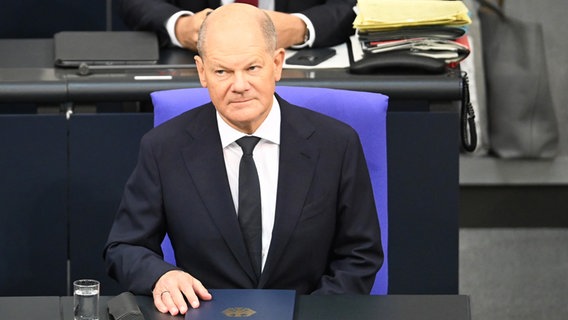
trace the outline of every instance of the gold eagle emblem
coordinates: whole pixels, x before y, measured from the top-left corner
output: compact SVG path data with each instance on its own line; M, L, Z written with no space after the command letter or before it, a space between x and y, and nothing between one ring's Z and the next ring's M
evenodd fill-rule
M222 313L227 317L249 317L255 314L257 312L254 310L249 308L243 307L232 307L225 309Z

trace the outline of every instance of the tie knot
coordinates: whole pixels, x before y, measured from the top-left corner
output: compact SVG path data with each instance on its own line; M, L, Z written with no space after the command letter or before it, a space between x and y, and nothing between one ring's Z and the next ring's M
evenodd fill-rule
M252 155L252 153L256 145L259 141L260 139L259 137L251 136L244 136L236 141L238 145L242 148L244 156L245 155Z

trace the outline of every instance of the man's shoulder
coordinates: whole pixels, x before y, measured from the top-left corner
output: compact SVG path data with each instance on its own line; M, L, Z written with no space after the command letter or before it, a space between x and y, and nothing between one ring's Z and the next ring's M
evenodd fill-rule
M354 131L350 125L341 120L322 112L311 109L309 106L301 106L290 103L283 99L280 101L282 110L283 117L288 118L293 123L302 123L298 121L305 121L319 130L324 129L341 132L345 130L348 131Z
M144 135L144 139L149 140L171 140L181 136L185 131L196 125L203 125L203 121L207 121L207 119L215 119L215 114L214 107L209 103L204 105L193 108L176 115L156 126L149 131Z

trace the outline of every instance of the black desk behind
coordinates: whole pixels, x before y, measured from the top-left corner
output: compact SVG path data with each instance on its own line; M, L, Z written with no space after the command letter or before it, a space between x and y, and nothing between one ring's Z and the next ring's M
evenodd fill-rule
M85 76L79 75L77 69L53 68L53 41L49 39L0 39L0 103L21 102L58 102L87 103L117 101L141 101L150 99L148 94L153 91L166 89L196 87L200 86L197 73L192 63L192 54L183 50L170 48L161 52L160 65L180 65L187 64L187 68L168 69L161 67L154 69L123 69L119 66L113 71L97 71ZM457 73L452 73L437 75L413 75L409 74L399 75L388 74L368 75L350 75L346 69L286 69L279 84L295 86L316 86L332 88L378 92L388 95L391 99L391 110L400 111L428 111L428 107L435 103L461 100L462 90L461 76ZM397 108L401 103L407 107L403 109Z
M0 55L13 60L0 59L0 109L6 104L26 102L59 104L69 119L60 123L67 141L44 142L58 152L65 155L61 179L67 183L61 196L66 202L58 203L69 218L69 241L70 278L91 277L101 280L103 294L116 294L121 290L105 273L101 253L126 180L136 160L139 139L152 125L152 113L81 113L79 106L109 102L148 101L150 91L200 86L195 69L162 69L146 71L134 70L79 76L76 70L55 69L51 66L52 44L45 40L0 40ZM300 70L285 70L281 85L302 85L383 92L390 96L387 124L389 187L389 294L455 294L458 290L458 203L459 193L458 170L459 130L455 102L461 98L461 79L455 74L432 76L386 75L354 76L341 69L312 71ZM7 203L11 209L3 214L17 217L38 214L25 204L35 200L0 195L0 203ZM18 171L6 169L8 176L21 183L5 187L15 191L29 189L29 182L18 180ZM36 155L32 148L24 148L21 153L12 155L16 159L33 159ZM17 115L5 115L5 120L34 117L43 122L44 115ZM172 80L136 80L138 75L153 76L166 76ZM85 225L93 229L90 239L85 240L80 231ZM50 166L61 166L61 161L45 162L45 174L51 175ZM47 207L42 210L55 215L62 214L60 207ZM21 256L5 257L12 266L21 262ZM26 278L6 279L10 285L21 284ZM3 148L20 142L5 140L0 142ZM12 50L3 51L8 44L20 49L22 54ZM45 290L42 295L59 295L60 291ZM171 51L171 61L181 61L174 57L184 52ZM46 176L35 177L44 186ZM22 222L22 231L27 230L26 223ZM50 246L45 246L45 252L50 253Z

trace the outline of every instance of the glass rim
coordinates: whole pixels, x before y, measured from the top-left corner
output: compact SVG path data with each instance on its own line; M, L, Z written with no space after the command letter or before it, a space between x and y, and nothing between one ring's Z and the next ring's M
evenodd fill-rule
M100 285L100 282L98 280L90 279L77 279L79 280L75 280L73 283L74 286L96 286Z

